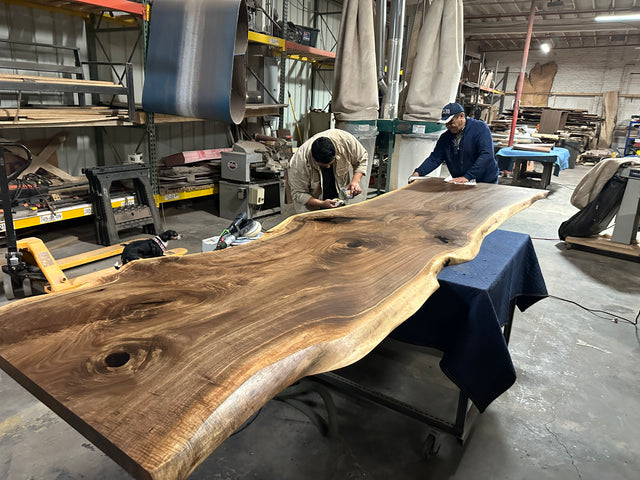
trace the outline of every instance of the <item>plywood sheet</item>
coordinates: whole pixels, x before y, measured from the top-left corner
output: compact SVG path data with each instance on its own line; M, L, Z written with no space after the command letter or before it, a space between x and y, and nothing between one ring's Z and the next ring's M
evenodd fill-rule
M454 185L431 177L382 196L351 206L293 216L257 241L239 247L178 258L149 259L128 264L119 271L96 278L87 289L17 301L0 309L0 367L132 474L139 479L183 479L254 412L283 389L304 376L343 367L363 357L425 302L437 287L436 275L447 263L471 260L476 255L486 234L548 192L500 185Z

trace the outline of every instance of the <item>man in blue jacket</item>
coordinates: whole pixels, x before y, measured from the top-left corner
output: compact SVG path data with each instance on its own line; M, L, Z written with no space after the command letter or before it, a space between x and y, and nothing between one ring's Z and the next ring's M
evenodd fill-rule
M491 133L487 125L481 121L466 117L463 107L457 103L449 103L443 108L441 119L438 123L445 124L447 131L440 136L432 153L415 171L413 176L424 176L436 169L441 164L445 161L452 178L451 183L466 183L472 180L485 183L497 183L499 171L495 157Z

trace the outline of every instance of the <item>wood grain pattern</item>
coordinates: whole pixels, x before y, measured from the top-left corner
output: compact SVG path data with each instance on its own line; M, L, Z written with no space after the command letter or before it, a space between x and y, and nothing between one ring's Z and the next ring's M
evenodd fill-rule
M138 479L183 479L262 404L303 376L339 368L360 359L422 305L437 287L436 275L447 263L471 260L477 253L484 237L506 219L548 193L544 191L487 184L471 186L449 184L437 179L428 179L354 206L293 216L259 240L240 247L177 258L153 259L130 263L116 273L100 276L90 288L18 301L0 309L0 367Z

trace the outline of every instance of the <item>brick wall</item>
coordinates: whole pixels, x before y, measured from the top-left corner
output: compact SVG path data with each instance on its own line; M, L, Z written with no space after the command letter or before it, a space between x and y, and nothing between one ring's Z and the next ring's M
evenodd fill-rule
M548 106L560 108L587 109L589 113L602 114L602 97L598 94L615 89L622 94L640 94L640 51L630 47L614 47L552 50L549 54L543 54L536 46L530 50L526 69L528 73L536 62L543 64L550 61L555 61L558 67L551 92L591 93L599 95L579 96L550 96ZM509 67L507 90L515 91L516 84L522 61L522 52L486 52L486 68L494 69L498 60L498 79L502 78L505 67ZM617 122L619 127L614 138L614 146L623 144L627 125L632 115L640 114L640 98L630 98L620 97ZM506 96L505 106L510 108L513 104L514 96Z

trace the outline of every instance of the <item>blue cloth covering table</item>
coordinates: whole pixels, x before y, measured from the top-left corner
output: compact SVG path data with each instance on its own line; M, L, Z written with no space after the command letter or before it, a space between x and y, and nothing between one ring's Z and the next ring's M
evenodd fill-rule
M523 311L548 295L532 242L529 235L501 230L497 230L485 237L478 254L472 261L444 268L437 277L440 287L417 312L391 333L390 337L403 342L434 348L442 352L440 368L460 390L455 423L448 422L432 415L416 405L411 405L345 378L340 371L314 376L317 380L355 397L367 399L423 422L443 432L464 440L466 430L469 398L481 413L516 381L516 373L508 349L508 344L515 307Z
M560 171L568 168L570 152L566 148L554 147L548 153L520 150L515 149L511 147L500 148L496 154L499 170L513 172L513 185L521 185L530 178L540 177L540 184L541 188L547 188L550 182L552 168L554 176L558 176ZM526 172L526 161L533 161L543 163L543 171L541 176L535 172Z
M522 311L547 295L546 287L530 237L526 234L497 230L486 237L477 256L472 261L444 268L437 277L440 287L427 301L420 310L395 330L391 336L397 339L438 349L444 353L439 365L443 371L473 402L481 412L515 382L516 376L507 345L509 331L502 333L502 326L510 328L514 304Z
M552 148L549 153L520 150L515 149L512 147L505 147L500 149L496 153L496 157L498 161L500 170L505 170L512 171L514 168L508 168L509 166L513 167L513 160L516 158L529 157L555 157L554 164L554 175L558 176L560 171L568 168L570 153L568 149L557 147ZM535 158L529 158L529 160L535 160ZM502 157L498 159L498 156Z

